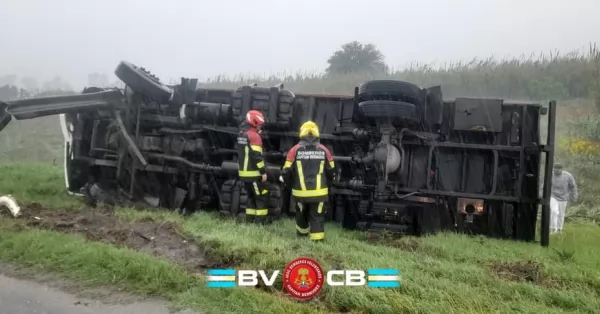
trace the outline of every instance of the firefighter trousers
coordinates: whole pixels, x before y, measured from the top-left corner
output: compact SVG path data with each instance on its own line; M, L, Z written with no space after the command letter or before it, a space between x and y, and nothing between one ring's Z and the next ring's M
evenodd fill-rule
M313 241L320 241L324 239L324 218L325 202L320 202L316 203L312 202L297 202L296 211L296 224L297 234L300 236L305 236L310 234L310 239Z
M250 222L266 222L268 218L269 211L267 207L267 199L268 191L266 188L265 184L260 181L253 181L251 182L244 182L244 186L246 190L247 194L246 212L246 220Z

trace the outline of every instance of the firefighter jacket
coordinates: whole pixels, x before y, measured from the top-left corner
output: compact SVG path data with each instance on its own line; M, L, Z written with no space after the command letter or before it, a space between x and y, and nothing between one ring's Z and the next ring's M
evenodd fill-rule
M241 181L247 182L260 180L262 175L266 173L263 155L263 145L261 137L256 129L245 123L243 123L239 134L237 138L238 158L238 173Z
M291 185L292 194L298 201L305 202L328 202L329 182L333 181L335 165L332 155L328 148L321 144L316 139L312 142L301 140L300 143L291 148L288 153L282 172L283 179L286 184Z

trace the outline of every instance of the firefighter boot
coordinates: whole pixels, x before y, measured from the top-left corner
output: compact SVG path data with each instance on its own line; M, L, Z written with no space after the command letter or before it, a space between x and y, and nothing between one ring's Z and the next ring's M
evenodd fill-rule
M297 237L308 237L309 233L309 226L306 213L308 212L305 209L306 206L300 202L295 203L296 211L295 215L296 225L296 233Z
M261 204L260 205L255 192L257 188L256 182L244 182L244 187L246 191L247 197L245 214L246 218L245 217L246 222L251 223L255 223L258 217L257 216L260 211L257 210Z
M255 209L246 208L245 219L246 222L249 223L254 223L255 221Z
M260 196L256 198L256 200L257 208L255 214L255 222L261 225L264 225L268 223L269 214L269 210L265 205L264 197Z
M310 227L310 237L311 241L316 242L323 242L324 238L324 202L315 203L307 204L308 210L308 220Z

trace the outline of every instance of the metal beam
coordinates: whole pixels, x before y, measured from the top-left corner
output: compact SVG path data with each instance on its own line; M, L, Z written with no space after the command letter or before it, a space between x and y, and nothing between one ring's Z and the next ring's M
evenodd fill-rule
M148 163L135 143L127 131L121 116L119 112L116 111L114 112L115 118L123 136L128 145L129 150L137 157L140 162L142 166L142 168L147 166L149 164Z
M550 221L550 201L552 185L552 175L554 160L555 127L556 121L556 101L552 101L549 103L548 126L546 149L547 147L546 157L546 161L544 179L541 220L541 245L545 247L549 247Z

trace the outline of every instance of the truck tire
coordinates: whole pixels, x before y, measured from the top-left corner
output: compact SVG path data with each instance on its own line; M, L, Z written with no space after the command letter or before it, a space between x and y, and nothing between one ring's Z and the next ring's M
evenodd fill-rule
M282 89L283 90L279 90L275 121L269 121L269 123L276 123L287 124L293 115L293 104L296 96L291 91ZM250 109L258 110L267 116L271 103L271 88L269 87L250 86L251 88L251 98ZM243 86L234 90L231 103L231 106L234 119L240 122L243 120L241 108L242 108L244 88L248 86Z
M371 80L373 81L368 81L360 85L358 93L361 100L364 101L380 99L383 96L392 96L394 100L407 102L413 104L420 104L422 101L422 89L416 85L408 82L393 80Z
M154 77L146 70L126 61L122 61L117 67L115 71L115 75L134 91L161 102L167 102L171 96L173 92L169 87L161 83L158 78Z
M228 180L223 183L221 190L219 194L220 198L219 199L219 210L223 215L227 215L227 216L231 215L231 204L232 200L233 188L235 184L235 180Z
M336 212L335 217L336 221L341 223L343 229L353 230L357 229L357 224L359 220L358 209L359 205L359 201L355 200L348 199L341 196L336 197Z
M279 219L282 214L283 201L282 192L283 188L278 184L270 184L268 187L269 193L269 197L267 206L269 209L269 216L274 219Z
M385 100L373 100L369 101L365 101L358 104L359 109L364 116L368 118L384 119L388 118L400 118L414 120L418 120L416 113L416 108L414 104L405 102Z

